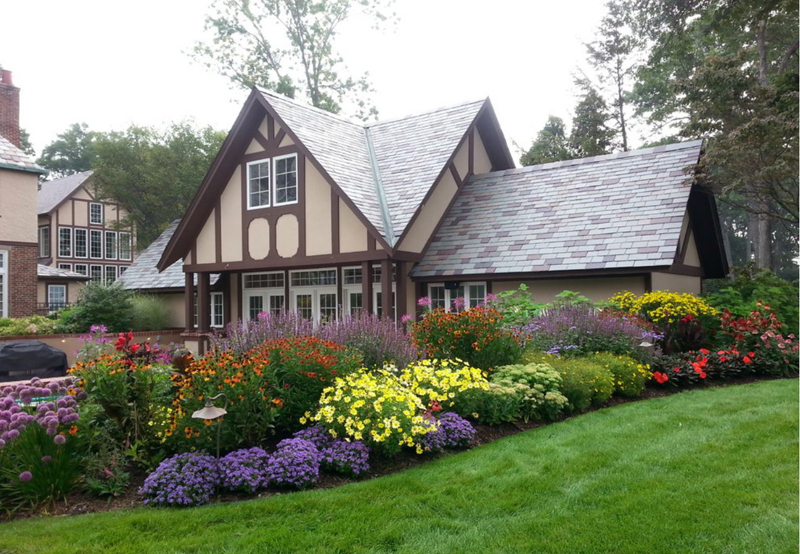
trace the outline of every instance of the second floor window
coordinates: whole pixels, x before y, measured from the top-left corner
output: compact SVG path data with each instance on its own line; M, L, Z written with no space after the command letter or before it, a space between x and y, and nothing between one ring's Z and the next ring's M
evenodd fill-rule
M290 155L275 158L275 199L274 206L296 203L298 198L297 189L297 157L294 153Z
M248 182L248 209L250 209L270 206L270 160L264 160L247 164Z
M90 224L95 225L103 225L103 205L99 203L90 203Z
M70 228L60 227L58 234L58 257L72 257L72 229Z
M74 229L74 241L75 257L80 258L87 258L87 229Z
M51 253L50 227L39 227L39 258L45 258L50 257Z
M105 231L105 255L106 259L117 260L117 233L112 231Z
M119 232L119 260L131 260L132 254L131 234L128 232Z
M98 230L90 230L90 257L94 259L101 259L103 256L103 238L102 231Z

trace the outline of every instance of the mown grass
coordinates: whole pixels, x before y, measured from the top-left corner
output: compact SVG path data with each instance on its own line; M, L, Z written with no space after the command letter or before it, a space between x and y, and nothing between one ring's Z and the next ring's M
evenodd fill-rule
M518 553L785 553L798 552L798 381L779 380L747 385L694 391L647 401L621 405L520 434L401 473L343 487L191 509L142 509L69 517L22 520L0 525L0 553L86 553L90 552L149 553Z

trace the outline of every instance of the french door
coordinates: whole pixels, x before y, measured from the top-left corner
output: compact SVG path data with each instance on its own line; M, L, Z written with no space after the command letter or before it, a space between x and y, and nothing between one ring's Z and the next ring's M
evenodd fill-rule
M323 322L335 319L338 313L338 299L336 287L318 287L314 288L299 288L292 290L292 309L304 318L311 319L316 322Z

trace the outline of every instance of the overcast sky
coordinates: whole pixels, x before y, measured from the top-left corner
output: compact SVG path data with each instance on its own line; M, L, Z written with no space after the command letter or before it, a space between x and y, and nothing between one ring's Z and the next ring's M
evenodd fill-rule
M141 0L134 2L99 0L0 0L3 25L0 34L0 64L13 72L15 84L21 88L21 126L29 131L37 154L72 122L86 122L92 130L121 130L132 123L158 126L185 119L229 130L248 92L230 87L225 79L192 62L185 53L203 35L203 19L209 0ZM446 0L397 0L395 8L400 18L394 29L378 33L344 28L339 48L353 72L370 71L376 92L374 99L383 120L490 96L515 158L514 141L527 147L550 113L569 119L575 102L572 75L585 56L582 43L591 39L604 10L601 0L496 0L490 1Z

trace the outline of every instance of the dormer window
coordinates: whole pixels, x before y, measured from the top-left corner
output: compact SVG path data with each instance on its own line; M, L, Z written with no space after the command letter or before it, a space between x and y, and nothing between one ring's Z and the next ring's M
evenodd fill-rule
M248 209L253 209L294 204L298 202L298 178L297 157L296 153L247 163L248 201Z

